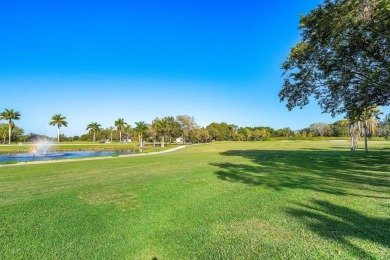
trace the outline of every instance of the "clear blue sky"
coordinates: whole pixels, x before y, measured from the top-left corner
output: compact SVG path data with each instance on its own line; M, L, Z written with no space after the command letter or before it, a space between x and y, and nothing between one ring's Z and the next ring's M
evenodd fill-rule
M119 116L132 125L137 121L149 122L156 117L171 116L182 114L193 116L200 125L205 126L212 122L225 122L245 126L270 126L275 128L290 127L295 130L305 127L314 122L332 122L336 120L322 113L315 102L301 110L297 109L290 112L279 101L277 95L282 83L280 65L288 54L291 47L299 41L298 23L300 14L305 14L322 1L316 0L294 1L290 0L272 1L147 1L120 1L116 0L104 1L25 1L2 1L0 11L0 109L8 108L21 112L22 118L16 124L25 129L26 133L34 132L56 136L56 128L47 125L51 116L59 112L68 118L69 126L61 130L67 136L84 134L87 123L95 121L108 128Z

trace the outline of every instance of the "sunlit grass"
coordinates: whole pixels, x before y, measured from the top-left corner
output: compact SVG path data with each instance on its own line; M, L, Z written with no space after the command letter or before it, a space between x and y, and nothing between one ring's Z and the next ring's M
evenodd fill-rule
M353 153L348 150L348 142L293 142L230 142L191 146L173 153L136 157L110 158L102 160L5 167L0 167L0 259L31 258L96 258L163 259L261 259L288 258L303 259L326 258L357 259L388 259L390 240L390 153L387 142L377 142L369 154L365 154L361 149Z

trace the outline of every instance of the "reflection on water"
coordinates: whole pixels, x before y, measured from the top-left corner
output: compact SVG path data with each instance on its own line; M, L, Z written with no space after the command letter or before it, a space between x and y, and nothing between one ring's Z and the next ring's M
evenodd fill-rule
M129 154L133 154L136 152L133 150L113 150L109 151L106 150L102 151L78 151L60 152L56 152L36 153L35 155L32 153L24 153L8 154L0 155L0 162L13 161L23 162L34 161L52 160L63 159L85 158L92 157L110 156L117 155Z

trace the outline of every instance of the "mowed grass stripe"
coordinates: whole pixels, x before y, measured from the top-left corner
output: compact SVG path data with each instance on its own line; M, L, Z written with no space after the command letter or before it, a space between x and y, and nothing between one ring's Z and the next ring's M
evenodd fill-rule
M390 210L390 151L386 147L387 143L376 143L376 149L367 155L360 151L352 153L347 150L348 143L316 142L223 142L204 145L193 146L168 154L141 157L125 158L4 168L0 168L0 258L89 258L174 259L193 258L197 259L306 258L342 258L346 259L365 258L389 258Z

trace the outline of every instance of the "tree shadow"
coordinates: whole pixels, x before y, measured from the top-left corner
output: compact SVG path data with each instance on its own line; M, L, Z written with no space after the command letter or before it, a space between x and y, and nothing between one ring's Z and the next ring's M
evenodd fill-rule
M388 248L390 247L390 218L381 218L369 217L349 208L333 204L323 200L313 200L311 206L301 204L297 204L297 208L288 208L287 212L291 215L297 218L306 225L314 232L327 239L335 240L341 244L359 257L374 259L371 255L352 243L351 244L350 238L356 238L369 241Z
M210 163L217 168L215 174L220 180L254 186L260 186L279 191L287 189L300 189L338 196L348 196L372 199L374 203L386 210L390 196L390 154L386 151L373 151L369 154L359 153L352 153L348 151L332 150L301 150L297 151L261 150L230 150L220 154L229 158L224 163ZM297 203L296 208L288 208L287 212L291 215L304 221L312 231L327 239L331 239L337 241L360 258L373 258L369 253L350 242L350 238L362 239L390 248L390 218L377 218L366 216L350 208L334 204L321 200L313 200L311 206Z
M234 163L230 162L218 163L209 163L219 168L215 173L219 179L226 181L243 183L250 185L263 186L278 190L289 188L305 189L332 194L378 198L381 199L390 199L389 193L390 183L390 165L389 154L385 152L374 152L368 155L357 154L346 151L338 151L336 152L327 150L317 151L312 151L242 150L232 150L221 153L222 156L237 157L242 157L250 161L247 163Z

